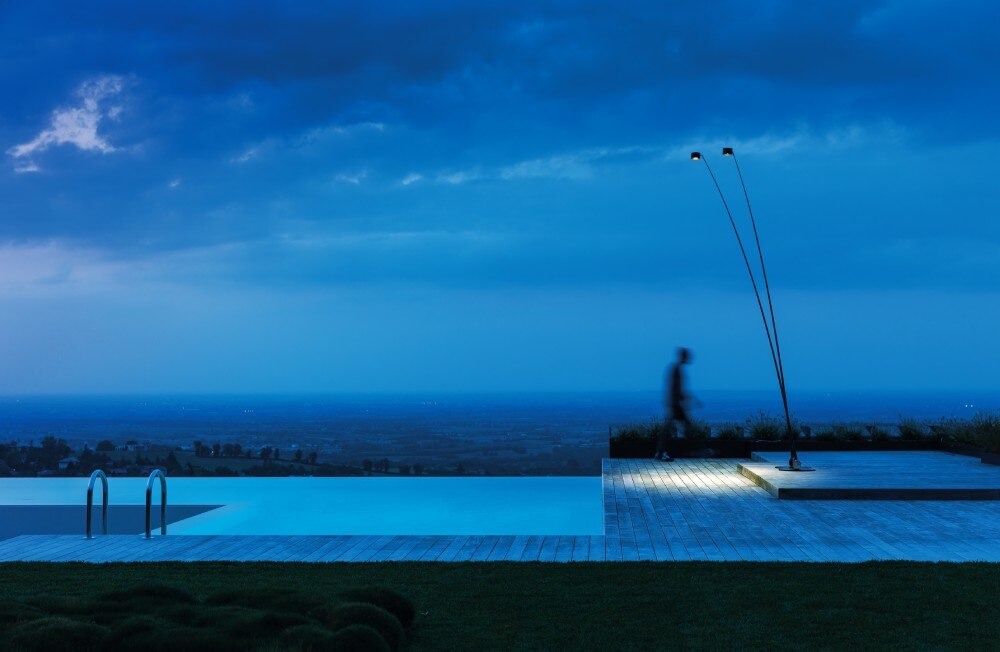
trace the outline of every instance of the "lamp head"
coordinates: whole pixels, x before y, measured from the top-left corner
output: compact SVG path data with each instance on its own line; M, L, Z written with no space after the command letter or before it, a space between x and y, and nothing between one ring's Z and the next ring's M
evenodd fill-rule
M733 156L734 152L732 147L723 147L722 151L722 155L725 156Z
M702 159L702 156L700 152L694 151L696 152L691 152L690 159L696 161Z

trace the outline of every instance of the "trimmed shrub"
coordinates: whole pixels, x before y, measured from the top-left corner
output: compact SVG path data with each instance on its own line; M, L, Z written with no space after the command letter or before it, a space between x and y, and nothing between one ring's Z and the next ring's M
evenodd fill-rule
M10 648L28 652L50 652L54 650L71 650L75 652L87 652L97 650L108 631L105 627L90 623L85 623L62 617L48 617L27 621L19 624L11 629L7 642Z
M381 587L362 587L342 592L340 596L350 601L371 604L386 610L397 618L404 628L410 628L414 621L416 613L414 604L409 599L392 589Z
M326 599L317 596L292 590L252 590L247 592L231 591L215 594L206 599L206 604L221 605L231 605L271 611L280 611L296 613L304 615L326 604Z
M744 437L744 430L743 426L737 423L725 423L718 426L716 433L717 438L721 440L742 440Z
M285 650L293 650L305 652L324 651L330 648L334 635L329 629L315 625L299 625L286 630L278 637L278 649ZM378 632L374 632L381 643L385 644Z
M331 630L338 631L353 625L366 625L376 630L391 650L400 650L405 638L403 627L399 619L385 609L371 604L359 602L353 602L340 605L331 610L325 623Z
M93 603L88 602L76 597L60 596L45 594L38 594L24 599L23 602L27 604L35 607L49 614L58 615L80 615L87 614L92 611L94 607Z
M143 652L175 652L180 649L186 652L241 652L247 648L246 642L224 632L212 629L191 627L174 626L160 619L144 616L136 616L127 619L112 630L101 650L109 652L133 652L139 650Z
M178 588L164 585L151 585L141 585L103 594L99 599L107 601L124 602L130 602L144 600L178 603L197 604L198 600L188 592Z
M27 604L16 602L4 602L0 604L0 624L6 625L15 624L24 621L37 619L45 616L46 614L38 608Z
M288 612L263 612L250 622L247 629L241 629L232 633L241 635L245 633L258 638L270 638L276 636L288 628L296 626L314 624L313 620L302 615Z
M361 624L355 624L336 631L324 649L328 652L389 652L393 650L379 631L367 625Z

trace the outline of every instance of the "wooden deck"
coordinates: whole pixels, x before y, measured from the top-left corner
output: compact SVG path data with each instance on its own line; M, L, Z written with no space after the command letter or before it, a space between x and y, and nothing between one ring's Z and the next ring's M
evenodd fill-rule
M814 472L800 473L779 471L774 466L787 464L788 453L754 453L754 459L737 465L740 473L778 498L812 500L1000 500L1000 466L985 464L975 457L931 451L894 453L893 452L814 452L804 454L803 459L815 468Z
M537 561L560 562L591 561L861 561L885 559L1000 562L1000 505L986 501L786 501L777 499L738 473L736 460L679 460L670 464L647 460L604 460L605 536L165 536L147 540L131 535L115 535L86 540L81 536L20 536L0 542L0 561L288 561L311 562L421 561Z

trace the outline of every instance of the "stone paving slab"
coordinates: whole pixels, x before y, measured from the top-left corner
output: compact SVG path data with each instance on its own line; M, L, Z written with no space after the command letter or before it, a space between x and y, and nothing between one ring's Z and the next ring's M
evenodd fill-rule
M787 464L789 454L785 452L755 453L752 460L737 465L741 474L776 497L783 499L830 500L1000 500L1000 466L981 463L979 458L935 451L907 452L874 452L812 452L801 455L802 462L815 469L811 472L789 472L777 470L775 466Z
M85 540L82 536L31 535L0 541L0 561L298 561L303 562L454 561L537 561L560 562L597 561L782 561L857 562L874 560L963 561L1000 562L1000 508L991 501L867 500L778 500L739 473L737 460L692 460L664 463L652 460L605 460L603 464L604 536L544 536L532 534L496 536L262 536L169 535L148 540L136 536L114 535ZM810 454L809 460L819 466L821 462Z

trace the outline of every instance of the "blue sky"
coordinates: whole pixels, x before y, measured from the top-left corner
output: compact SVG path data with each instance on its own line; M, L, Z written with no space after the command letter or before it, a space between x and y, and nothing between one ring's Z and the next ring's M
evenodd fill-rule
M727 222L703 167L687 160L692 148L707 153L735 207L740 206L735 169L717 154L723 144L737 147L765 241L790 390L991 390L999 388L1000 343L993 332L1000 315L1000 227L996 162L1000 6L989 2L531 3L514 2L318 3L0 3L0 315L0 393L579 390L654 389L677 344L696 350L695 387L769 390L775 382L752 294Z

